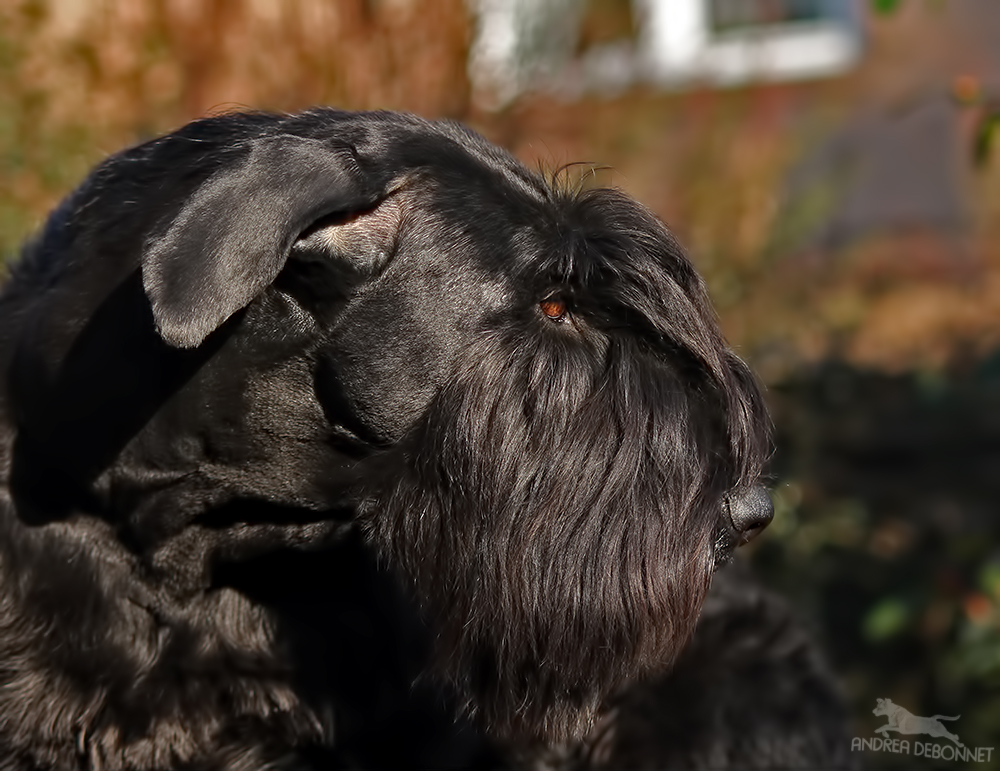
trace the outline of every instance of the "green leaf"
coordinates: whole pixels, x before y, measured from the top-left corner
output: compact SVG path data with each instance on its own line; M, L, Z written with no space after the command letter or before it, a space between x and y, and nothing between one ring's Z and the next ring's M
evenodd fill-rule
M995 137L1000 127L1000 112L992 112L986 114L979 123L974 142L974 159L977 166L984 166L989 160Z
M990 562L980 568L979 575L979 585L982 590L995 598L1000 599L1000 563L994 562Z
M888 14L894 12L900 4L901 0L872 0L872 6L874 11L881 14Z
M882 641L894 636L904 628L909 620L910 610L906 603L896 598L888 598L875 605L865 617L863 627L865 636L871 641Z

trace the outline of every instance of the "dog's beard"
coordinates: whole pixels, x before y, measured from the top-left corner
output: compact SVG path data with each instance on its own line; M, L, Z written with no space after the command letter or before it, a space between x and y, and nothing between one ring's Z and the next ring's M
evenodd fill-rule
M706 373L675 367L639 349L635 341L602 338L601 345L580 345L555 331L528 345L522 332L492 338L470 352L457 378L443 390L414 434L396 451L391 489L375 491L364 524L383 557L410 580L436 635L439 664L491 730L508 734L536 734L552 740L578 735L587 728L603 698L627 678L668 665L690 637L710 582L721 495L733 472L724 406L718 403Z

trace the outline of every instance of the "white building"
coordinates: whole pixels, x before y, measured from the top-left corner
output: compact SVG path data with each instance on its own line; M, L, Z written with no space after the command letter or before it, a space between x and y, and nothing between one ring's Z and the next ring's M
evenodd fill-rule
M473 86L502 103L527 90L545 89L567 92L616 89L637 82L649 82L673 89L697 82L725 86L754 81L780 81L833 75L850 68L860 56L862 43L860 16L855 0L631 0L630 11L635 20L636 36L581 52L577 50L577 34L587 0L470 0L479 25L470 64Z

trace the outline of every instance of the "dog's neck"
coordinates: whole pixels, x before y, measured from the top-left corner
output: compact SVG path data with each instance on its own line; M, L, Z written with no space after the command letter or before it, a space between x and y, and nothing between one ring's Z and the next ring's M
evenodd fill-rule
M21 753L44 766L75 768L85 758L94 768L127 761L146 767L168 767L173 760L142 754L151 747L183 757L213 743L219 720L252 721L273 714L303 741L320 741L321 727L313 712L294 691L271 614L236 590L224 587L177 601L118 541L110 524L83 515L34 527L23 524L8 502L0 513L0 584L3 588L4 626L0 633L0 669L6 687L0 691L0 711L21 724L4 732L2 750L13 757ZM30 756L28 748L51 747L46 758ZM47 730L45 738L32 732Z
M169 748L179 756L211 741L220 720L249 725L258 720L277 721L290 745L318 746L327 741L333 715L351 716L337 723L337 757L376 757L391 750L370 733L370 725L382 725L388 733L414 736L410 751L459 746L472 757L487 757L492 750L476 732L455 721L455 709L430 683L413 685L429 663L429 636L395 578L378 568L359 534L345 521L331 531L325 547L303 552L291 537L286 547L275 550L275 529L262 524L258 540L249 525L242 541L227 541L241 526L225 521L226 507L217 508L214 521L187 529L148 552L125 546L121 527L87 513L71 513L59 520L36 525L24 523L8 498L0 512L0 582L11 634L0 633L0 671L7 682L21 685L0 691L0 712L24 715L25 748L35 746L28 727L54 725L56 767L76 767L80 757L130 759L155 767L156 758L143 756L141 745ZM63 693L59 715L51 714L51 692ZM298 671L291 662L303 662L308 671ZM456 745L442 736L461 736ZM156 496L146 496L146 505L154 505Z

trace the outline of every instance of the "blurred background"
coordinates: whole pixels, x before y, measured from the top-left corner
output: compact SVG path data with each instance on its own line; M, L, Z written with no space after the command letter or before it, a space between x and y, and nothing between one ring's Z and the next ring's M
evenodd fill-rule
M9 259L55 203L104 155L200 116L240 108L292 110L319 103L355 108L392 108L464 120L532 164L551 170L577 160L600 183L620 186L652 207L679 236L707 281L728 337L767 385L780 448L774 465L777 518L751 554L768 583L786 595L821 640L850 700L857 736L868 737L885 720L871 715L876 697L889 698L919 715L963 715L954 729L968 746L1000 746L1000 139L1000 9L994 0L149 0L0 0L0 251ZM872 767L914 767L913 757L868 753Z

